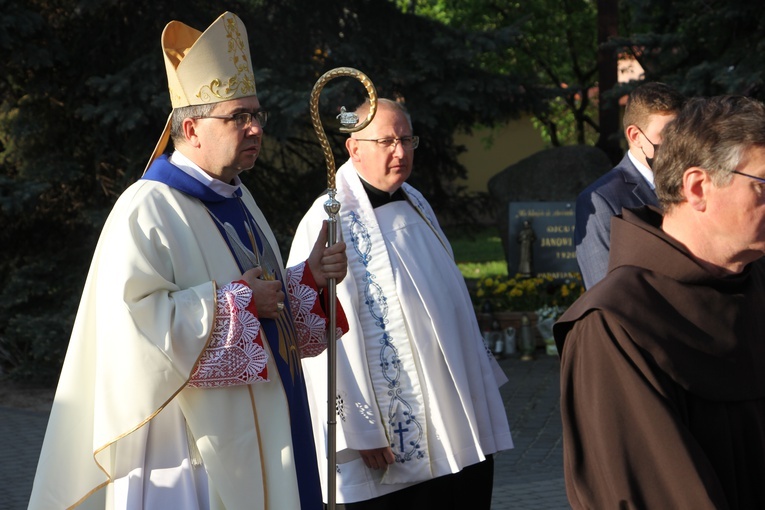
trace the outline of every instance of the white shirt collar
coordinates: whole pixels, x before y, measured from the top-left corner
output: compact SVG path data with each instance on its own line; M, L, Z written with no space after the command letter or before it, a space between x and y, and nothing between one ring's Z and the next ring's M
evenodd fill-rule
M655 190L654 176L653 172L646 166L639 162L637 158L629 150L627 153L631 161L639 172L648 183L652 190Z
M201 183L216 193L224 197L232 197L239 188L241 184L241 179L237 176L234 177L234 184L230 184L214 178L205 172L196 164L183 154L176 150L172 154L169 159L172 164L180 169L185 173Z

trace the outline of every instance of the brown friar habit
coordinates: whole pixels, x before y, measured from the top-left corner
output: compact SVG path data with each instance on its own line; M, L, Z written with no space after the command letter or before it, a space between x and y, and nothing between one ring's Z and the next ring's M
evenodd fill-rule
M564 466L568 498L574 509L765 509L765 264L765 258L748 265L742 273L722 278L714 276L695 261L686 248L661 230L661 215L656 209L640 208L613 219L609 275L574 304L554 327L555 338L561 357L561 407L564 435Z

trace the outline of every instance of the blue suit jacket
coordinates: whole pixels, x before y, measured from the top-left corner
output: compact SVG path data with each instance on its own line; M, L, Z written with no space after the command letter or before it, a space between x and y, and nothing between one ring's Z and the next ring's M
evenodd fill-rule
M623 207L632 208L647 205L658 206L658 200L654 191L626 154L620 163L581 192L576 200L574 237L575 241L577 261L583 277L585 288L590 288L607 274L609 255L611 220L613 216L621 213Z

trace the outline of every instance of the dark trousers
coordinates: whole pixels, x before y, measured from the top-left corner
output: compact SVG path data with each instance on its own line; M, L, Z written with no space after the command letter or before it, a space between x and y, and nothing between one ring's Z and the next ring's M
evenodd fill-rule
M395 492L390 494L366 501L336 505L337 510L387 510L397 508L435 509L442 510L453 509L490 510L493 485L494 461L492 455L488 455L485 461L466 467L460 472L435 478Z

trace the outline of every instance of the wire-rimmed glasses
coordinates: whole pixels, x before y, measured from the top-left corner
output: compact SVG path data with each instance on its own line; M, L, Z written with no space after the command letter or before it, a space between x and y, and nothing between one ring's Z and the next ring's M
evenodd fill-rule
M399 143L405 151L411 151L417 148L419 144L419 136L405 136L396 138L392 137L373 139L355 139L359 141L375 142L378 147L392 151L395 150Z
M240 112L229 115L222 116L210 115L206 116L192 117L195 119L208 119L208 118L234 121L236 127L242 129L249 129L252 124L253 118L258 122L261 128L264 128L268 119L268 112L260 110L256 112Z

